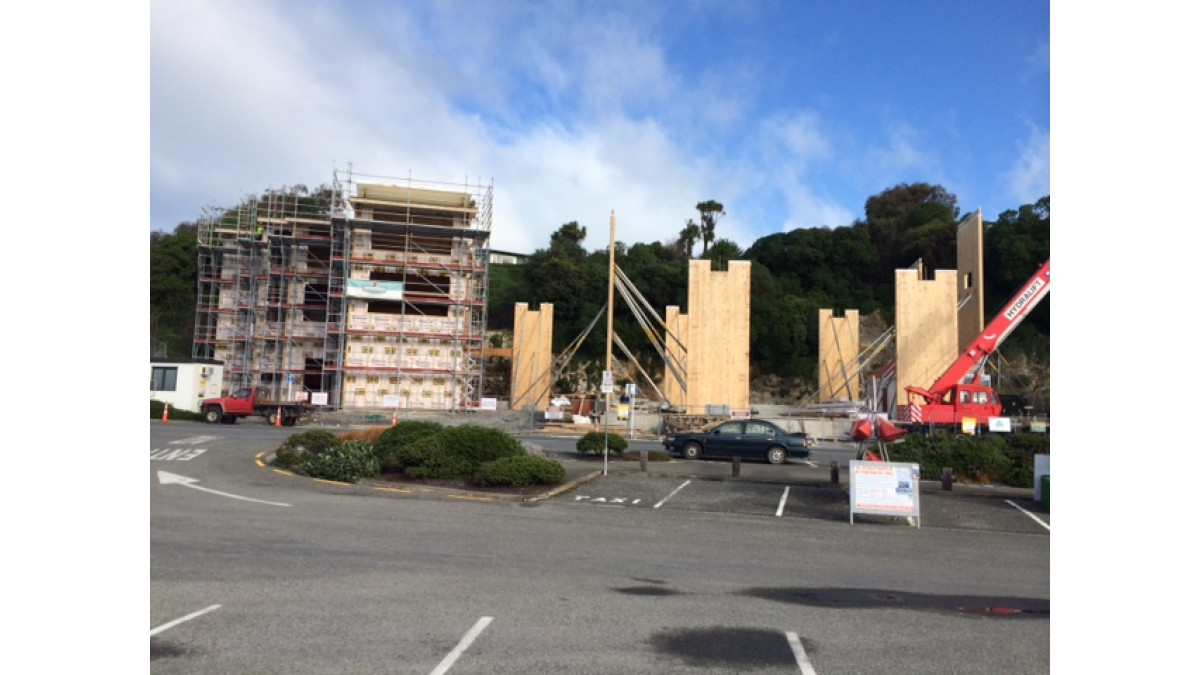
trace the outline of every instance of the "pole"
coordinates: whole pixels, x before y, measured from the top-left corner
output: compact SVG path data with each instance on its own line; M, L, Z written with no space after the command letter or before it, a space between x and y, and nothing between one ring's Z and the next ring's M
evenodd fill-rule
M603 463L603 475L608 476L608 418L607 402L608 396L606 393L605 427L604 436Z
M628 438L631 440L635 438L636 431L634 415L636 400L636 395L631 391L629 398L629 431Z
M605 370L611 372L612 366L613 318L615 251L615 210L611 210L610 215L610 229L608 282L607 315L606 362ZM603 475L608 476L608 427L611 393L605 392L605 437Z

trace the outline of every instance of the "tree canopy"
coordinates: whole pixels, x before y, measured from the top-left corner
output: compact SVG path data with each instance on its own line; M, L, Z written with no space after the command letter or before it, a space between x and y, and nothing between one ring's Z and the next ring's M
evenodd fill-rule
M666 242L616 243L615 262L660 316L668 305L686 306L688 263L697 239L703 243L701 258L711 260L715 269L726 269L730 260L748 260L752 262L751 325L751 361L753 373L816 379L817 309L857 309L863 316L876 312L889 324L894 311L894 272L920 259L929 267L948 269L956 266L957 197L938 184L899 184L865 200L864 218L837 228L802 228L762 236L743 252L732 240L715 237L715 224L725 213L723 204L711 199L697 203L700 225L689 217L677 240ZM512 329L514 303L555 304L554 352L559 353L586 329L607 302L608 250L585 251L586 227L572 220L551 234L546 248L536 250L523 265L490 267L487 323L490 329ZM173 357L190 355L197 295L196 223L183 223L171 234L151 233L151 349ZM1002 212L994 222L985 222L985 314L989 320L1049 256L1049 201L1049 197ZM1005 352L1019 351L1048 364L1049 352L1049 299L1045 300L1006 343ZM648 370L661 363L652 340L617 294L613 328ZM581 345L577 359L600 359L606 348L601 332Z

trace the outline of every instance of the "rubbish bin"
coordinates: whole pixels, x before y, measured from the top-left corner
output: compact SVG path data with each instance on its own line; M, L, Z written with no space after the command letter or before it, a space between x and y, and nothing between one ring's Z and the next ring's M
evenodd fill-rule
M1046 511L1050 512L1050 477L1048 474L1041 477L1041 502Z

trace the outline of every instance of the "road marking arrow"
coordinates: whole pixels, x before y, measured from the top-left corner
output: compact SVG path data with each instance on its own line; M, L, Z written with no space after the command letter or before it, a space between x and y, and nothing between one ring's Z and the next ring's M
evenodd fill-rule
M266 501L246 497L222 492L202 487L196 484L199 480L162 471L157 471L158 477L161 484L179 484L184 486L211 493L236 499L265 504L287 507L291 506L290 504Z

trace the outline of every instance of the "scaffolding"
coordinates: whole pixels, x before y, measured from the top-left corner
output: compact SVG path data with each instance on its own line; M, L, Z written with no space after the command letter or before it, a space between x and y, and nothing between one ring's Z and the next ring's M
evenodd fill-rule
M237 208L206 211L197 230L199 265L197 314L193 356L226 362L224 390L256 385L281 400L313 400L313 393L324 393L330 409L399 407L448 411L477 406L482 392L492 191L491 185L451 184L357 174L334 170L333 184L310 195L303 187L285 188L246 198Z

